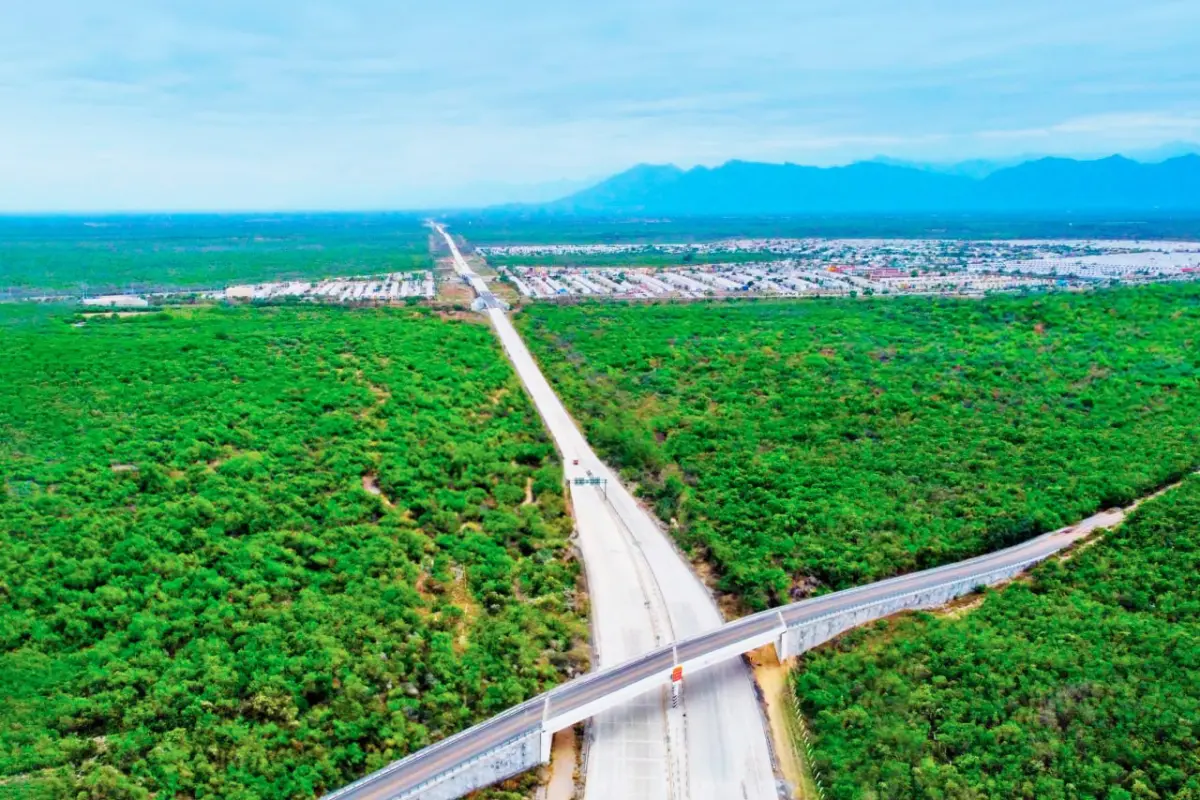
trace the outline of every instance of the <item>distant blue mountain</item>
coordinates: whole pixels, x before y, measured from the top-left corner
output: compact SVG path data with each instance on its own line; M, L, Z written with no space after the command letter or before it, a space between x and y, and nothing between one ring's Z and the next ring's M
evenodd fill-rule
M1033 212L1200 211L1200 155L1186 155L1150 165L1119 156L1089 161L1047 157L992 171L981 177L873 161L829 168L733 161L716 168L697 167L686 171L673 166L640 165L572 195L541 207L548 212L583 214L751 215L825 213Z
M1200 210L1200 156L1188 155L1153 164L1144 164L1119 156L1094 161L1048 158L1026 163L996 172L981 181L979 187L984 208L998 210L1071 211L1149 210L1186 211Z

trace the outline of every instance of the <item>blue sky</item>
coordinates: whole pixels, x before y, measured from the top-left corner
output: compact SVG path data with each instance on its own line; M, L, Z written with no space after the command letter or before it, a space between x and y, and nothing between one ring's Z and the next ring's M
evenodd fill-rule
M610 0L587 4L534 0L413 2L409 1L193 0L0 0L0 210L118 209L395 208L490 201L558 190L640 163L715 164L733 158L832 165L877 155L936 161L1037 153L1099 155L1200 138L1200 4L1193 0L841 0L724 1Z

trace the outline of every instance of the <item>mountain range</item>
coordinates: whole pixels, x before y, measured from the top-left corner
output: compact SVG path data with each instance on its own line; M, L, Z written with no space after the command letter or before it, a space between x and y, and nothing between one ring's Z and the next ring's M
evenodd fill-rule
M1154 163L1144 163L1120 156L1091 160L1043 158L988 170L975 161L956 170L877 159L838 167L823 167L731 161L715 168L639 165L588 188L539 207L544 212L584 215L766 215L774 214L991 212L995 213L1200 212L1200 156L1189 154Z

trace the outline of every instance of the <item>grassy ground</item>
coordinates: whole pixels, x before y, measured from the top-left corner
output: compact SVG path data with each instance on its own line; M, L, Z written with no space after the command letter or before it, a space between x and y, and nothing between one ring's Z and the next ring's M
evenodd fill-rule
M76 217L40 218L0 218L0 297L29 295L52 291L93 293L220 287L233 283L316 278L335 275L372 274L429 268L427 231L417 218L393 215L182 216L174 217L132 216L91 219Z

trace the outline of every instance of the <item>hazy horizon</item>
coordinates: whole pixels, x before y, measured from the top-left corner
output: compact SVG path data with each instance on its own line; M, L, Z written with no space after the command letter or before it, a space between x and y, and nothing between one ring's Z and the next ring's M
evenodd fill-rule
M465 1L402 9L375 1L235 4L221 1L199 7L135 0L101 8L78 0L51 0L12 9L0 34L0 103L7 123L0 133L0 212L421 209L552 199L640 163L713 166L732 159L830 166L882 156L914 162L1003 161L1036 154L1090 158L1152 151L1168 143L1200 141L1200 68L1193 56L1200 37L1200 5L1172 0L1040 3L1019 0L983 10L939 0L899 7L874 0L847 10L834 3L618 1L584 9L531 0L498 6Z
M685 172L695 169L714 168L746 160L734 158L711 165L692 165L684 168L674 164L634 164L610 174L578 181L562 180L533 184L482 183L469 187L471 195L479 201L405 206L346 206L342 207L304 206L284 207L260 206L125 208L0 209L0 218L19 218L155 216L242 216L258 214L273 216L335 215L342 214L419 216L427 214L519 210L524 206L532 207L562 199L623 173L646 167L675 167ZM827 169L874 162L977 179L981 176L959 167L979 169L981 164L990 166L986 173L1028 162L1048 158L1069 158L1080 161L1094 161L1122 157L1144 163L1158 163L1185 155L1200 155L1200 146L1181 143L1167 143L1159 147L1132 153L1089 154L1061 156L1057 154L1026 154L1008 159L969 159L951 162L917 162L880 155L831 165L800 165ZM967 210L948 208L939 213L975 213ZM795 162L758 162L781 166Z

